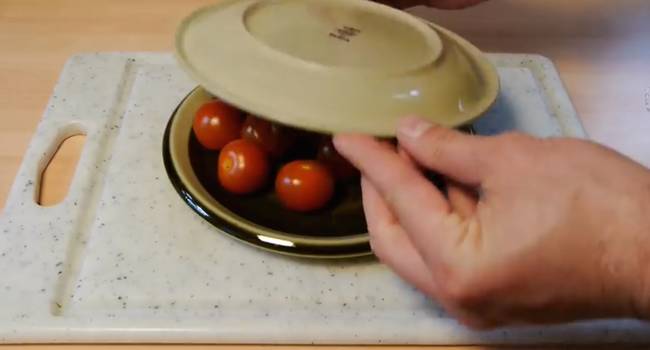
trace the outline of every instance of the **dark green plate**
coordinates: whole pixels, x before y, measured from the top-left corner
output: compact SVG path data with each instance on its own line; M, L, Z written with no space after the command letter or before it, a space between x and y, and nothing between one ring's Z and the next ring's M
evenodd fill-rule
M199 106L213 97L200 87L192 91L181 103L172 116L167 126L163 141L163 154L166 170L173 185L182 198L194 211L221 231L239 240L267 250L297 256L323 258L338 258L362 256L371 254L361 200L360 188L358 182L338 185L335 196L330 206L318 212L306 214L293 212L283 208L276 198L271 185L259 193L248 196L233 195L222 189L218 183L216 174L218 153L203 149L198 143L191 132L194 115Z

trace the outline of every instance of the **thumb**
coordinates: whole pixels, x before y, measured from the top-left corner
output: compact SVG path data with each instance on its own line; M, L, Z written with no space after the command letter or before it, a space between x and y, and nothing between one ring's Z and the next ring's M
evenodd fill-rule
M402 118L398 126L397 135L400 146L410 154L416 162L429 169L461 183L472 186L478 186L484 179L488 162L489 153L486 149L487 143L484 137L470 135L457 130L435 125L428 121L417 117Z

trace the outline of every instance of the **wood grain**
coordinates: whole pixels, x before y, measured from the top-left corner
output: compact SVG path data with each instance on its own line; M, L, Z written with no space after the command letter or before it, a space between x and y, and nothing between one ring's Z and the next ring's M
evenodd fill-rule
M411 10L463 35L485 50L499 52L529 52L542 54L554 60L589 134L595 140L610 146L650 167L650 55L650 0L592 0L576 1L554 0L492 0L478 7L462 11L448 12L418 8ZM0 0L0 210L3 205L26 148L64 63L70 55L80 52L107 51L171 51L174 29L183 17L198 7L213 2L209 0L86 0ZM72 155L82 147L78 144L59 152L61 175L72 168L75 159ZM150 346L96 346L80 345L72 349L144 349ZM158 346L165 349L212 349L214 346ZM33 345L29 349L58 349L64 346ZM241 350L262 349L267 347L241 346ZM327 349L352 349L347 347L328 347ZM457 350L469 347L446 347ZM55 180L52 186L59 187ZM5 350L15 346L4 346Z

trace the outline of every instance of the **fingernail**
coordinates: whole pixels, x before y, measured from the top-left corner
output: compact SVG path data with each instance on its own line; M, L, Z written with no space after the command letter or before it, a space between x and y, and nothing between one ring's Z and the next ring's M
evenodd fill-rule
M433 124L423 119L415 117L408 117L401 120L398 132L404 136L415 139L421 136L428 130L433 126Z

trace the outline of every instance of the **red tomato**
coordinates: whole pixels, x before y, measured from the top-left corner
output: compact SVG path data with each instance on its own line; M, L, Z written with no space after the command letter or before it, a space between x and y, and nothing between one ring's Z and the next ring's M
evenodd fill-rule
M357 178L359 176L359 172L356 168L337 152L332 142L331 137L323 137L318 147L317 159L329 168L336 179L343 181Z
M235 108L217 100L213 100L204 104L197 110L193 124L193 130L196 137L202 146L211 150L219 150L228 143L238 138L240 133L242 122L241 112Z
M246 194L254 192L263 187L267 180L269 173L270 165L266 153L255 143L251 141L242 139L238 139L227 144L220 152L218 162L218 178L221 185L230 192L237 194Z
M317 161L305 160L297 160L289 163L283 166L278 173L275 183L276 194L283 205L287 208L295 211L304 212L312 211L324 207L331 198L334 191L334 180L328 169L323 165Z
M249 115L244 122L241 132L241 138L248 139L257 142L264 150L268 152L271 157L276 158L280 158L289 148L295 142L295 134L289 129L280 125L276 124L270 122L251 115Z

